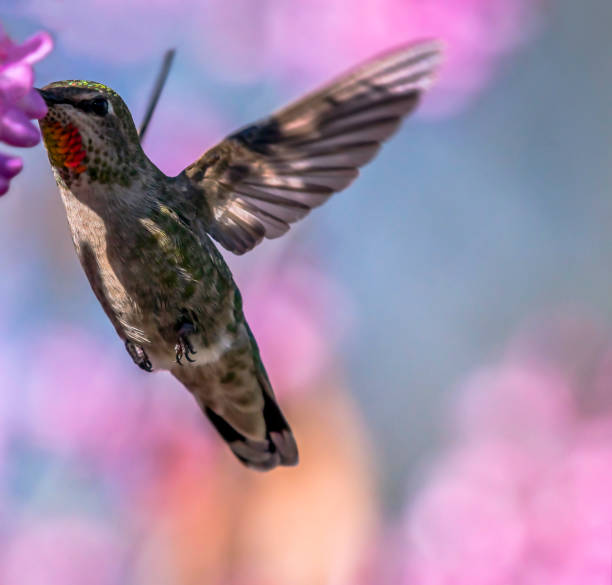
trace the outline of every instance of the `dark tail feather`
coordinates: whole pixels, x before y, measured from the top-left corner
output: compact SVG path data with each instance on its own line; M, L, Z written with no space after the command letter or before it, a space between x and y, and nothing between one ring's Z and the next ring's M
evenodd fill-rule
M263 414L266 427L266 438L260 441L247 438L233 427L230 423L208 407L204 409L206 414L211 422L239 460L248 467L262 471L273 469L279 465L292 466L298 464L298 452L296 443L292 433L284 417L274 399L264 391L264 405Z

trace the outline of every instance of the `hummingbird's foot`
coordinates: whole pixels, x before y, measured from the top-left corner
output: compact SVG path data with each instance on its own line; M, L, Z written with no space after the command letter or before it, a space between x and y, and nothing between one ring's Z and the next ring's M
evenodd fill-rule
M189 323L184 323L180 328L178 332L178 341L175 346L176 356L176 361L179 365L183 365L181 361L183 357L189 362L194 363L196 361L189 356L197 353L188 337L195 332L194 326Z
M136 365L137 365L142 369L148 372L152 372L153 368L148 356L143 347L129 340L128 339L125 343L126 349Z

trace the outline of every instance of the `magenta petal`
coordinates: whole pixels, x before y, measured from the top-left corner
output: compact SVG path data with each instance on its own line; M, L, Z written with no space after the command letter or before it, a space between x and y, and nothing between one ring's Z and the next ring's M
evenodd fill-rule
M22 170L23 164L20 158L10 156L0 153L0 176L7 179L11 179L15 176Z
M0 24L0 142L19 147L30 147L40 143L40 131L30 120L36 118L43 118L47 112L47 106L37 91L33 89L34 75L31 65L50 53L54 43L47 33L39 33L17 46L5 33L3 28ZM8 192L10 180L22 170L22 159L0 153L0 196Z
M33 72L29 65L17 63L11 65L0 72L0 100L5 103L7 102L11 105L25 96L32 87L33 81Z
M30 122L26 114L20 110L15 108L11 108L0 118L0 139L8 144L15 146L28 147L36 145L40 140L40 132Z
M45 57L53 49L53 41L50 35L44 32L39 32L20 45L14 48L10 55L10 61L19 61L31 65Z
M22 170L23 165L21 160L17 157L13 157L0 153L0 196L5 194L9 188L10 180Z
M48 110L47 106L37 90L31 89L18 103L19 106L29 118L42 119L46 114Z

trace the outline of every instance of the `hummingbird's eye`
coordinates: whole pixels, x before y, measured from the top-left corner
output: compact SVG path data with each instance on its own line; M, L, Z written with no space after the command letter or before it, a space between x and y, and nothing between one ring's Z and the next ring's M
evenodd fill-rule
M99 116L105 116L108 112L109 106L108 102L105 98L99 97L100 98L95 98L88 103L89 110L93 113Z

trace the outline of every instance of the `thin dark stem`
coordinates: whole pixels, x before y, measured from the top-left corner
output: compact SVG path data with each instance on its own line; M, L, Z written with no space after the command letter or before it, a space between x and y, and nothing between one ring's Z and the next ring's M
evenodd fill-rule
M141 143L143 142L145 134L160 97L162 91L167 79L176 51L175 49L169 49L166 53L152 93L149 102L145 115L139 130L139 135Z

